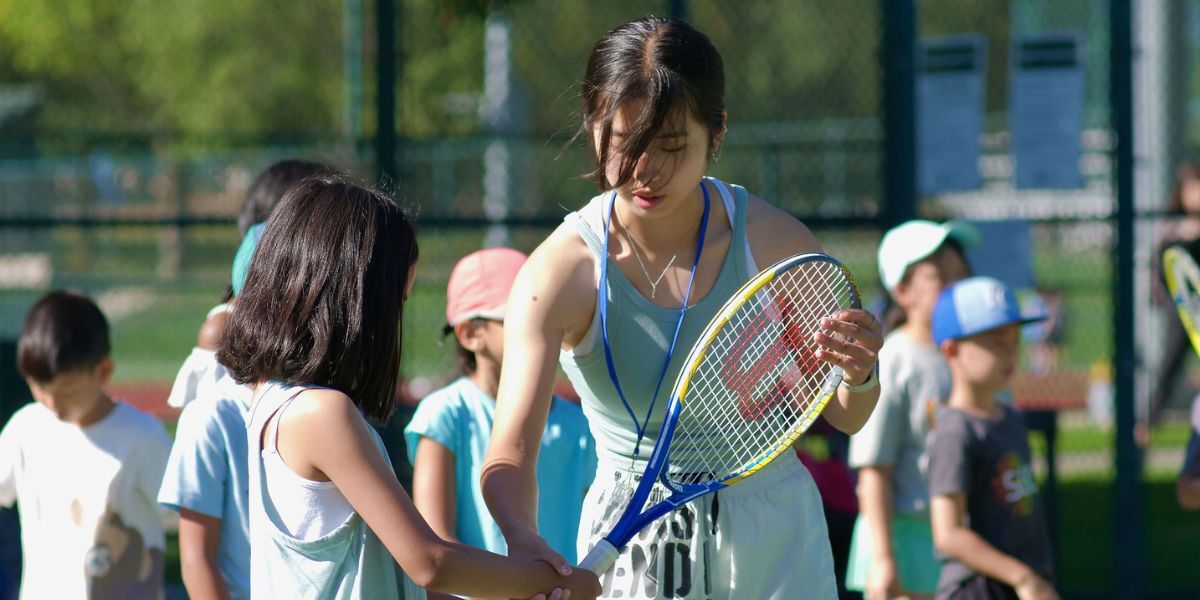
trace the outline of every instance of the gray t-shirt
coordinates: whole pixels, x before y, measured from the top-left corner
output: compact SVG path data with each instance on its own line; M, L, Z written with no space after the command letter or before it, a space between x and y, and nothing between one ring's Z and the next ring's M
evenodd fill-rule
M950 396L951 378L948 365L935 346L916 342L902 332L894 332L887 337L879 355L880 396L875 409L864 427L850 438L848 460L850 467L889 466L893 467L893 495L895 511L928 519L928 490L925 476L927 461L927 437L934 424L938 407Z
M931 496L966 493L968 526L995 548L1025 563L1045 578L1053 580L1053 568L1049 538L1031 465L1027 431L1022 417L1015 409L1001 404L1003 415L999 420L983 418L947 406L941 411L936 429L931 437L929 478ZM938 587L939 596L951 592L976 573L963 563L942 555L943 566Z

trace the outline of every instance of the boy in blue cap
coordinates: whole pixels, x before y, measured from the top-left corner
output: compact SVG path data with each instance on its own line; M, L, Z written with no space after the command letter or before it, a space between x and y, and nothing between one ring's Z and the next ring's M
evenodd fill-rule
M933 311L933 338L950 365L953 387L949 402L939 415L930 450L929 477L934 545L944 561L936 597L960 599L1058 599L1052 586L1053 568L1048 535L1031 466L1027 432L1021 415L1013 408L997 401L997 395L1008 388L1019 359L1020 326L1045 317L1023 315L1013 293L996 279L975 276L956 283L941 294Z

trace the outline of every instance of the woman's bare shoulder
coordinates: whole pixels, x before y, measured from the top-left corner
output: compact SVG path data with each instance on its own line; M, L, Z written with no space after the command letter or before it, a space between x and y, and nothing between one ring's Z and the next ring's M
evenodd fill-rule
M567 222L561 225L534 250L521 270L509 299L510 307L517 307L529 315L540 315L541 326L549 326L562 330L565 337L570 338L590 321L595 301L595 255L589 246L584 242L574 224Z
M595 261L593 253L581 237L574 224L568 222L560 225L531 253L528 260L522 270L523 278L541 288L548 287L559 287L579 282L581 275L589 275L585 280L590 281L590 273L594 270Z
M751 194L747 201L747 214L746 235L751 245L752 252L759 266L766 266L794 254L823 251L821 245L806 225L784 210L767 202Z

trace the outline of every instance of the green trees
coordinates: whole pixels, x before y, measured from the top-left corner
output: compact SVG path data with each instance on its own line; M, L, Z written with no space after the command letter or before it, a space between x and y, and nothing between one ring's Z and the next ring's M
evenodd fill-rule
M43 86L46 103L39 123L43 130L62 132L181 132L198 134L331 131L338 123L341 98L341 5L336 2L287 2L280 0L173 0L167 3L150 0L0 0L0 57L0 83L34 82Z
M277 0L0 0L0 84L35 83L45 92L39 127L49 132L174 133L203 136L370 135L374 122L370 105L373 85L373 0L364 0L362 108L363 132L346 132L345 20L349 0L294 2ZM692 0L691 19L711 37L726 57L731 111L740 122L874 115L877 105L876 42L879 28L876 0L825 0L797 3L784 0L738 3ZM480 0L396 0L401 54L397 123L402 136L416 139L480 133L476 104L483 80L483 22L491 3ZM575 93L591 43L606 31L625 20L665 11L665 0L615 0L602 3L512 0L502 3L513 19L515 73L530 100L530 129L542 136L574 127Z

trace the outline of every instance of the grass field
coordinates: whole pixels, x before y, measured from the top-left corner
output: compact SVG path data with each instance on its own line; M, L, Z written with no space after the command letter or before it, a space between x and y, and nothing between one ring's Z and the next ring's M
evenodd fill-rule
M1060 557L1060 586L1067 596L1086 597L1110 597L1113 592L1114 580L1113 485L1110 477L1097 475L1070 478L1060 482L1060 513L1062 535ZM1146 527L1141 544L1145 550L1142 568L1149 592L1166 597L1200 597L1200 571L1195 565L1197 543L1200 538L1200 513L1186 512L1179 508L1174 498L1174 473L1148 473L1144 483L1143 523Z

